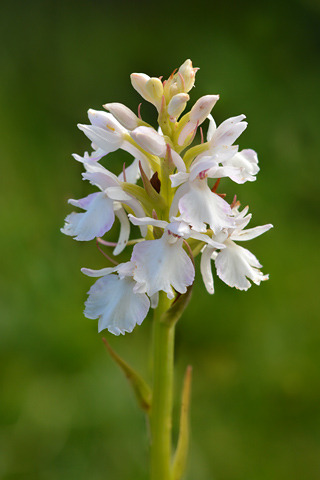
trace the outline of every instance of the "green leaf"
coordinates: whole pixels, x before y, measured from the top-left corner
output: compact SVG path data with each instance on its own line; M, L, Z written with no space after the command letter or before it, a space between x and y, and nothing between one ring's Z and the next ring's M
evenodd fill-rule
M119 356L111 347L105 338L102 338L103 341L110 355L117 364L121 369L125 375L129 382L133 390L139 405L145 412L149 412L151 405L152 395L151 390L147 384L142 377Z

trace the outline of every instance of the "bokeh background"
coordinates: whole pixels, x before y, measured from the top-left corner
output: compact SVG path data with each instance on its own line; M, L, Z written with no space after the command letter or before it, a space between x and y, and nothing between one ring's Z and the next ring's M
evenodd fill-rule
M90 149L88 141L75 124L87 122L87 108L100 109L102 104L118 100L136 111L140 98L130 85L129 76L132 71L167 77L189 57L200 69L191 102L208 93L221 94L214 111L217 122L245 112L250 126L239 139L240 148L253 148L259 153L261 171L256 182L240 186L226 181L222 184L230 199L234 192L253 214L252 226L273 222L274 229L248 244L270 274L270 280L245 292L235 291L216 279L216 295L207 295L199 273L191 304L178 326L176 346L176 400L174 430L176 434L182 376L188 362L193 365L194 376L192 400L192 441L187 480L318 480L320 476L320 374L319 261L319 159L320 5L314 0L181 3L110 1L35 1L2 3L0 26L1 73L0 77L1 133L1 271L0 390L0 479L5 480L142 480L148 479L148 443L144 418L135 403L125 379L107 355L95 322L83 317L83 304L92 281L80 274L80 267L100 268L105 265L93 242L78 243L58 231L72 207L67 205L67 198L80 198L94 190L80 180L81 167L70 155ZM150 379L151 317L132 333L120 338L105 333L113 348ZM130 157L120 152L110 155L116 171ZM142 110L150 121L155 121L155 114L144 101Z

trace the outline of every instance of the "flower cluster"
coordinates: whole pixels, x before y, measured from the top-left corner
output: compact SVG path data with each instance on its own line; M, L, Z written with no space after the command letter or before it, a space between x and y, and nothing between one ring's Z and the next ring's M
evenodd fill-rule
M62 232L81 241L97 240L112 247L112 243L100 238L112 229L116 216L120 223L119 241L114 245L113 256L119 255L127 246L134 245L128 262L100 270L82 269L83 274L99 278L90 290L84 314L91 319L99 318L99 331L106 329L117 335L132 331L136 324L140 325L151 307L157 307L159 291L164 291L170 300L184 294L194 281L195 275L194 256L201 254L200 269L207 291L212 294L214 290L212 260L219 278L231 287L246 291L251 285L249 280L258 285L269 277L259 270L261 266L254 254L236 243L254 238L270 229L272 224L245 229L251 218L247 207L240 211L240 204L235 197L231 204L226 201L223 194L217 193L220 179L226 177L238 184L255 180L259 170L256 152L250 149L240 150L234 143L247 126L244 115L229 118L217 127L210 111L219 99L219 95L206 95L197 100L189 112L181 116L189 100L189 92L194 85L197 68L193 68L189 59L165 81L134 72L131 76L132 85L144 99L154 105L158 113L158 130L142 120L139 107L138 115L121 103L104 104L105 111L89 110L88 114L91 125L77 125L92 142L92 154L73 155L84 167L83 177L100 190L78 200L68 200L71 204L82 209L82 213L72 213L67 216ZM134 160L117 176L101 165L100 159L121 148L133 156ZM130 240L130 222L140 228L142 238ZM207 118L209 123L205 142L201 125ZM201 144L193 145L198 128L201 135ZM215 179L210 185L207 179Z

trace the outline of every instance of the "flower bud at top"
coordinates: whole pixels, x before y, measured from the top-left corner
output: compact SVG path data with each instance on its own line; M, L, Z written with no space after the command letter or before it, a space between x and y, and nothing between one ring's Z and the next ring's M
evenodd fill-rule
M132 130L139 126L139 118L129 108L124 105L120 103L109 103L102 106L109 111L123 126L129 130Z
M144 74L132 73L131 78L132 85L139 94L146 100L151 103L155 105L158 110L160 110L162 95L163 97L163 87L162 83L160 79L155 77L150 78L150 77Z
M192 88L194 86L195 80L195 74L199 68L193 68L191 60L188 59L181 65L178 72L179 72L177 78L178 87L180 91L189 92Z
M146 100L150 102L152 102L152 100L149 94L148 95L145 88L147 81L151 79L148 75L140 73L132 73L130 76L132 85L135 90Z
M184 110L188 101L190 98L188 94L184 93L180 93L172 97L170 101L167 109L170 116L170 120L173 122L176 121L176 118L179 117Z

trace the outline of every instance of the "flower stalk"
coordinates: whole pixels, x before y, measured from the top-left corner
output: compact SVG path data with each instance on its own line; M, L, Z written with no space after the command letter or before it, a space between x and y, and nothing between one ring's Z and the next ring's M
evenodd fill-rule
M150 460L151 480L171 480L171 466L172 444L171 434L172 428L173 377L174 347L175 326L162 321L162 317L165 312L170 306L170 300L161 292L159 296L159 304L154 313L153 352L153 385L152 406L150 412L151 446L150 447Z

